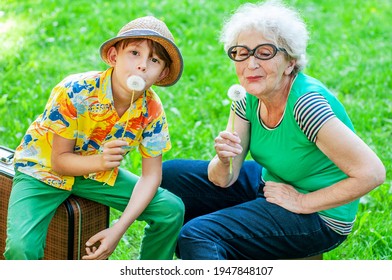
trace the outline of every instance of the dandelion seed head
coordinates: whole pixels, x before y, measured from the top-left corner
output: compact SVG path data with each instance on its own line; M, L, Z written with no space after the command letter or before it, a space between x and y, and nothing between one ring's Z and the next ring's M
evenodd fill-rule
M134 75L132 76L130 76L127 80L127 85L129 89L137 91L141 91L144 90L145 86L145 82L140 76Z
M240 85L238 84L234 84L229 88L228 93L229 98L233 101L238 101L244 98L246 93L245 89Z

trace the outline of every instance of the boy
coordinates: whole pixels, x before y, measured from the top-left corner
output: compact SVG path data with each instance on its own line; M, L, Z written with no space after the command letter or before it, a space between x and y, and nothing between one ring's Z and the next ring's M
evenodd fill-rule
M67 77L54 88L44 111L29 128L15 154L15 176L9 204L6 249L4 255L6 259L43 259L46 235L50 221L59 205L72 194L104 204L124 212L120 219L113 226L94 235L86 244L86 254L82 259L107 259L116 247L123 234L136 219L146 221L145 234L140 251L139 259L172 259L177 238L183 222L184 207L180 199L169 192L160 188L161 177L162 153L171 148L165 114L159 98L150 87L154 84L160 86L169 86L175 84L181 76L183 68L182 56L175 44L171 33L163 22L153 17L149 16L132 20L120 30L117 36L103 43L100 49L101 58L110 66L106 71L81 73ZM126 153L137 147L142 156L142 173L139 177L119 167ZM137 83L136 88L129 84L129 78L135 78ZM91 247L100 241L99 248Z

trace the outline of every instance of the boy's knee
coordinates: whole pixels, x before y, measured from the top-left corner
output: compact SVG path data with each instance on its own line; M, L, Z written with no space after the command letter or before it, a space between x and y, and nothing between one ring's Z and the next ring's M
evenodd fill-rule
M170 192L166 190L164 192L163 205L160 210L161 210L161 214L163 218L162 222L169 224L176 225L178 225L178 227L181 227L183 223L184 219L185 211L185 207L183 201L177 196Z
M5 259L8 260L38 260L43 258L43 247L42 249L38 249L35 244L29 243L25 238L21 237L15 237L13 238L7 238L6 248L4 254Z
M174 219L178 219L179 218L183 219L185 212L185 207L183 202L182 199L172 193L171 194L168 190L167 192L171 195L167 196L168 201L167 208L166 206L167 213L166 214L170 217L174 217Z

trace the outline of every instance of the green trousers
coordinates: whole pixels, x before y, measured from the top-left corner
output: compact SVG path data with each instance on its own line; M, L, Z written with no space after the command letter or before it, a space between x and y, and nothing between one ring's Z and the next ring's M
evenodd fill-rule
M16 172L10 197L8 211L6 248L4 253L5 259L31 259L35 260L44 258L45 242L49 224L58 206L72 194L94 201L98 202L121 211L126 207L138 178L139 177L121 168L114 187L82 177L76 177L72 191L67 191L52 187L20 172ZM160 187L151 202L137 220L146 222L139 259L157 260L164 259L173 259L178 234L183 224L184 206L180 198Z

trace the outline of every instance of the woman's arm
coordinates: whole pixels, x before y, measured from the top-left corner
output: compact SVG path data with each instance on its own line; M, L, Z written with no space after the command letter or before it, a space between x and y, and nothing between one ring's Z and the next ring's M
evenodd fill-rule
M216 155L210 162L208 168L208 179L216 185L224 188L230 186L237 180L240 170L249 148L249 139L250 127L249 123L237 116L231 110L226 130L219 133L219 134L215 139L215 143L214 147L216 151ZM232 174L230 174L230 158L233 158L233 163ZM234 128L234 133L231 132L232 128L232 118L235 117Z
M317 135L316 144L322 152L342 170L349 177L330 186L311 193L305 194L298 193L292 186L277 183L267 182L264 191L267 201L277 204L291 211L298 213L312 213L342 205L359 198L378 186L384 182L386 174L385 169L381 161L375 153L353 132L348 128L337 118L332 118L323 125Z
M324 124L318 133L316 144L324 154L325 154L349 177L321 191L314 198L310 196L304 200L304 206L310 210L316 206L324 208L325 209L335 207L357 199L366 194L384 182L386 174L385 168L381 161L375 153L353 132L348 128L336 117ZM324 196L321 205L317 206L317 200ZM310 202L316 198L316 203Z

